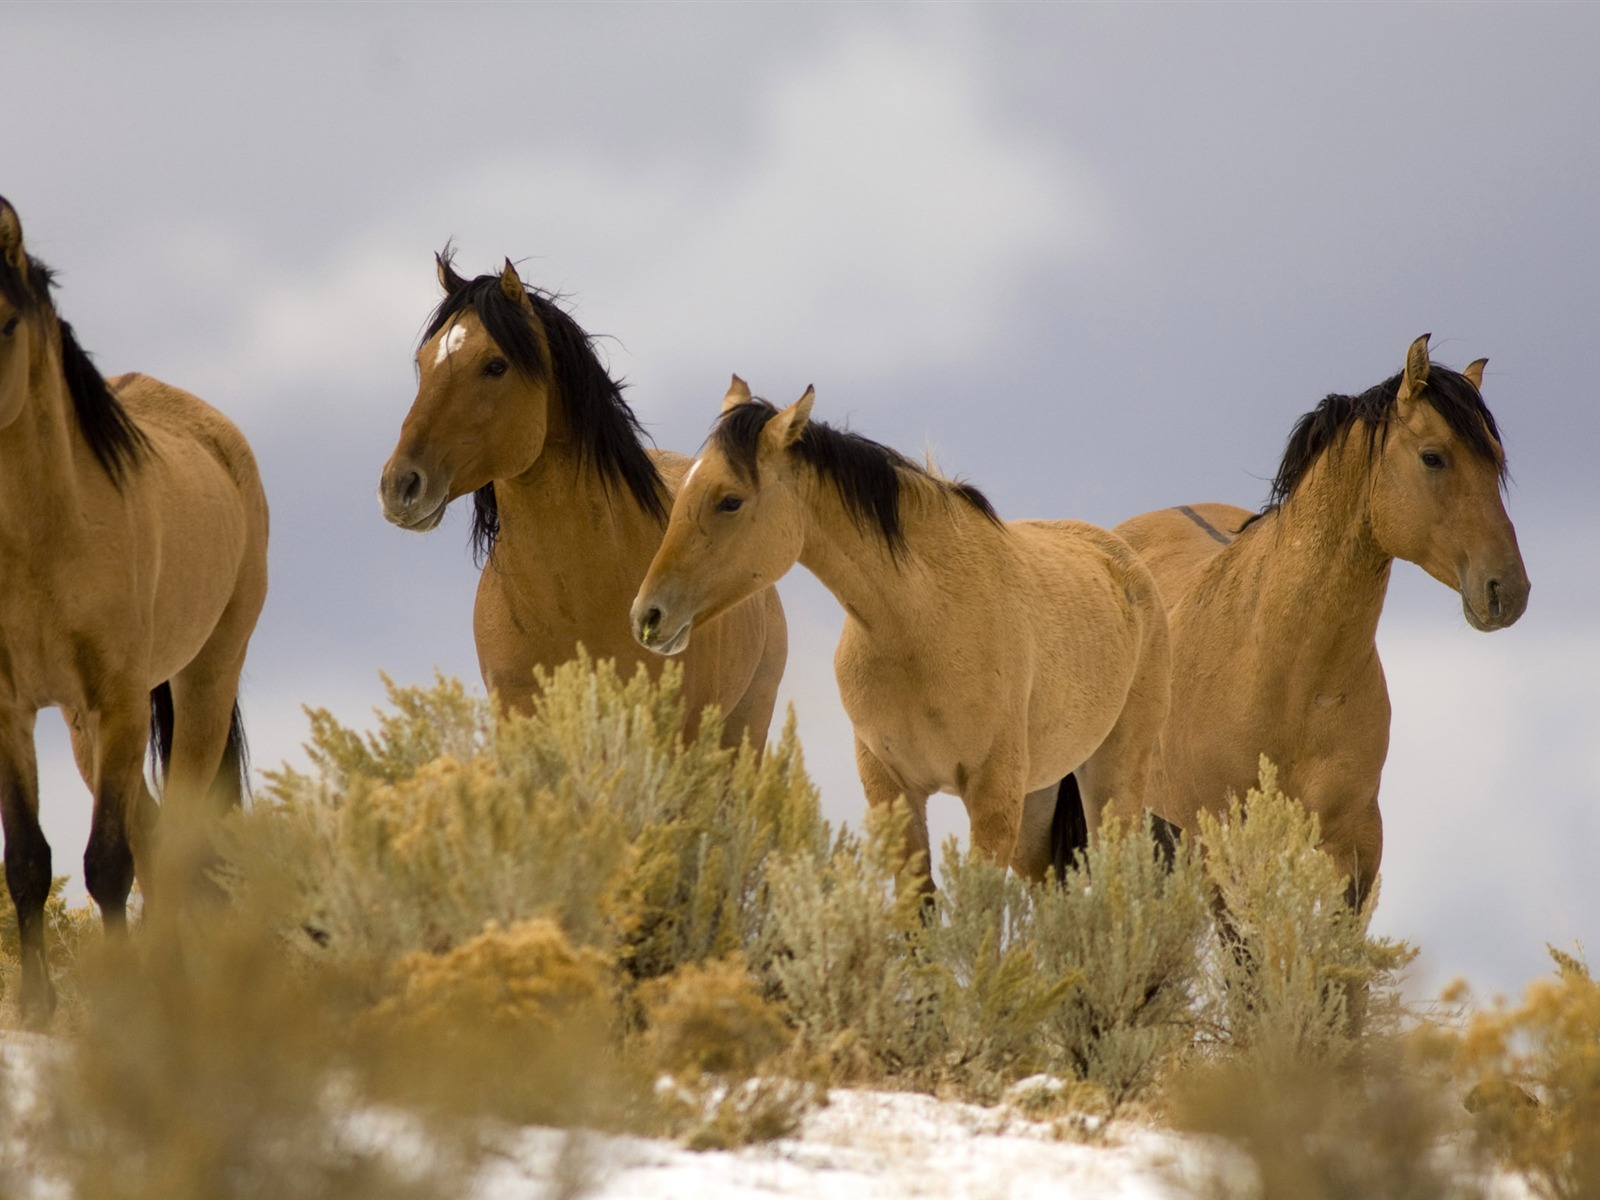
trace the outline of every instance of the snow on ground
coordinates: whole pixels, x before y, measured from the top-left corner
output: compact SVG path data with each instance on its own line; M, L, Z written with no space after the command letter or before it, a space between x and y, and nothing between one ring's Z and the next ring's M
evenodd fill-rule
M692 1152L669 1140L526 1127L503 1135L479 1171L470 1193L473 1200L765 1200L777 1197L825 1197L829 1200L1118 1200L1186 1200L1209 1193L1204 1183L1223 1172L1241 1195L1249 1195L1250 1167L1216 1140L1173 1134L1121 1122L1102 1139L1083 1142L1070 1121L1033 1119L1006 1105L988 1108L911 1093L833 1090L828 1104L808 1114L797 1136L732 1151ZM51 1038L10 1031L0 1033L0 1095L4 1101L8 1166L27 1161L17 1120L37 1103L38 1067L61 1047ZM424 1134L400 1113L367 1110L355 1116L342 1135L363 1146L384 1145L397 1160L427 1152ZM1488 1200L1530 1200L1523 1183L1501 1175L1488 1187ZM66 1191L35 1177L26 1195L58 1197Z
M526 1130L507 1146L504 1160L485 1169L476 1192L477 1200L544 1200L558 1177L590 1179L594 1200L743 1200L749 1198L826 1196L830 1200L888 1200L892 1198L1006 1200L1069 1196L1077 1200L1165 1200L1192 1195L1182 1182L1216 1156L1199 1141L1131 1127L1117 1130L1101 1145L1065 1140L1054 1123L1025 1119L1009 1108L986 1108L914 1094L835 1090L828 1105L810 1114L797 1137L733 1151L696 1153L661 1140Z

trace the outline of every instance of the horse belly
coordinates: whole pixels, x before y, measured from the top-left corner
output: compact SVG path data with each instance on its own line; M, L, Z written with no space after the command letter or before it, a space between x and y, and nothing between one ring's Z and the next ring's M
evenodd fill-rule
M152 604L152 682L170 679L201 652L239 589L251 543L246 517L233 483L224 476L210 489L187 485L165 499L158 538ZM260 569L264 588L264 562Z

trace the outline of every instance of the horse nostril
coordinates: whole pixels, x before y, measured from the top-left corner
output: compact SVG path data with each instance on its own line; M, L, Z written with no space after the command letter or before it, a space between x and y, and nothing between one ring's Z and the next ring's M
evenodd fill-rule
M1500 585L1498 580L1492 579L1487 582L1487 592L1489 612L1492 618L1500 618L1503 614L1503 607L1500 597Z
M658 607L651 607L644 613L639 626L639 636L643 642L648 643L652 638L659 624L661 617L661 613Z
M401 490L401 501L404 506L408 507L415 503L421 493L423 485L423 479L417 471L411 471L403 482L404 486Z

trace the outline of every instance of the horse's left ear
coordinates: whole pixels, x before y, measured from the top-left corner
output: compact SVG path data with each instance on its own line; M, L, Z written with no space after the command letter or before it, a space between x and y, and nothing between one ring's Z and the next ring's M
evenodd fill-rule
M1430 367L1428 355L1428 344L1431 334L1424 334L1413 341L1407 352L1406 363L1397 395L1397 402L1402 403L1410 401L1418 397L1426 384Z
M1472 383L1476 390L1482 392L1482 380L1484 371L1488 362L1487 358L1481 358L1471 363L1460 372Z
M12 269L27 277L26 255L23 244L20 220L13 206L0 196L0 254Z
M506 258L500 280L500 287L503 294L510 301L525 309L531 309L531 304L528 298L526 289L510 259Z
M762 448L769 450L783 450L794 444L803 434L808 424L814 400L814 389L809 385L802 397L793 404L782 410L770 420L762 432Z

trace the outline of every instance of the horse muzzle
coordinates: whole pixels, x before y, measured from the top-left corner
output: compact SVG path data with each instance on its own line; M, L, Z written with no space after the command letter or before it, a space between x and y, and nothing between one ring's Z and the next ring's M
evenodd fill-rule
M425 532L437 527L442 520L448 504L448 493L432 481L421 469L408 464L391 462L384 470L378 491L379 498L385 518L394 525L412 531Z
M1490 632L1505 628L1515 623L1526 610L1531 585L1521 567L1469 587L1461 587L1463 612L1469 625L1480 632Z
M630 613L631 628L634 636L641 646L655 653L670 656L683 652L689 644L693 620L683 621L663 612L662 608L642 597L635 600Z

